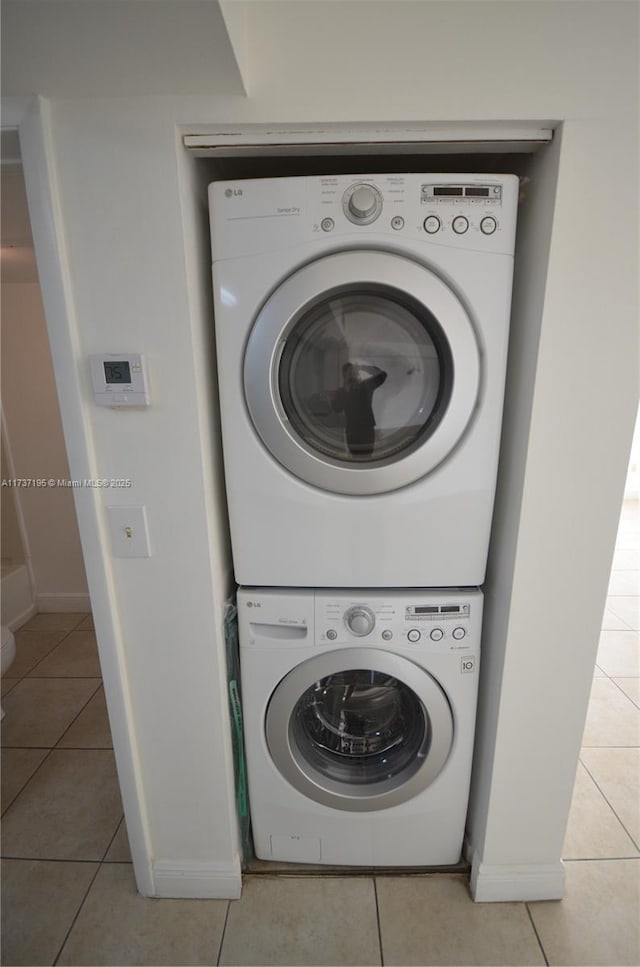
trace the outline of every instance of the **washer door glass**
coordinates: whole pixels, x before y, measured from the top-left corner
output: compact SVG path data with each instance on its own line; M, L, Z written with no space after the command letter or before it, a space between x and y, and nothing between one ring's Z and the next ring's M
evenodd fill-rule
M265 725L267 743L273 762L287 781L311 800L352 812L381 809L406 801L433 782L446 763L453 743L453 719L446 695L431 675L408 659L374 648L347 648L311 657L285 675L273 692L267 710Z
M402 256L378 251L352 251L332 254L304 266L282 282L259 310L247 343L244 361L244 388L248 410L257 433L269 452L291 473L323 490L356 495L384 493L408 485L433 470L454 450L469 425L479 399L481 357L471 317L451 288L427 267Z
M406 776L418 768L430 745L430 722L422 703L409 688L392 676L367 669L356 669L329 675L319 680L306 690L297 703L292 716L292 728L299 751L322 775L340 781L359 785L372 784L402 775Z
M288 334L279 365L278 382L281 401L292 427L308 447L338 461L362 463L385 460L407 452L431 432L447 401L446 389L450 382L450 359L437 321L425 307L418 306L388 289L336 293L303 312Z

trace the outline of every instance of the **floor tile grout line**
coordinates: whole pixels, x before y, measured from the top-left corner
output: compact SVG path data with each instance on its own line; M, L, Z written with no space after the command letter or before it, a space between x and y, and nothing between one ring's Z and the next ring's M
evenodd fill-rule
M83 712L96 693L102 685L102 679L100 679L100 683L90 696L74 718L60 736L55 744L51 746L39 746L35 747L25 746L2 746L1 749L11 749L15 748L20 749L48 749L47 753L35 770L26 780L8 805L2 810L1 815L4 816L22 794L28 785L36 776L42 767L48 760L54 751L113 751L113 747L106 749L80 748L76 749L72 747L59 749L59 744L78 718Z
M72 918L70 925L65 935L62 943L57 953L52 962L52 967L58 964L59 959L67 943L80 914L83 907L94 884L102 866L102 862L98 861L95 872L79 904L75 914Z
M113 844L114 841L117 836L120 829L125 819L124 812L123 812L121 817L117 824L114 832L108 844L100 861L101 865L105 863L106 857Z
M226 909L223 927L220 938L217 955L215 962L217 967L219 967L222 953L223 945L226 933L232 900L227 900L227 909Z
M380 959L381 967L384 967L385 963L384 958L384 953L382 941L381 924L379 910L379 903L377 889L377 879L374 875L372 878L373 882L376 913Z
M98 686L96 687L82 707L60 736L53 747L53 749L59 750L59 744L85 710L89 704L93 699L103 684L102 678L100 678ZM82 680L90 681L94 680L93 676Z
M22 677L24 678L30 675L33 671L39 667L39 665L49 657L55 649L59 647L66 639L73 629L70 629L64 633L62 638L44 655L39 659L33 667ZM55 633L54 631L48 632L39 632L35 631L30 633ZM60 631L64 631L64 629L60 629Z
M533 930L540 948L546 967L549 967L549 960L546 954L543 943L537 928L531 911L529 902L525 902L525 907Z
M633 836L629 831L621 818L595 777L587 766L583 761L582 765L607 804L636 849L640 852L640 847Z
M31 775L24 782L16 794L1 812L1 816L4 817L9 810L23 793L27 786L35 777L45 763L50 758L51 754L54 750L54 747L37 747L47 749L47 753ZM3 747L3 749L10 749L14 747Z
M621 687L612 675L608 677L612 682L619 690L632 704L635 708L640 708L635 700L628 695ZM636 678L640 677L636 675L617 675L616 678Z

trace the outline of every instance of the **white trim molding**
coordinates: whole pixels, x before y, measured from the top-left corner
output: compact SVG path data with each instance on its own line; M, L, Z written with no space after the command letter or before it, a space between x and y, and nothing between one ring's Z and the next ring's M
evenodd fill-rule
M266 156L284 154L288 156L299 154L370 154L373 145L380 154L486 152L503 151L531 153L552 140L555 122L548 121L515 123L495 121L494 122L413 124L394 122L376 124L335 122L330 124L267 124L263 123L202 125L196 129L183 127L183 142L185 149L196 157Z
M563 860L549 864L522 864L492 865L480 863L476 854L473 858L470 884L472 896L475 902L489 902L559 900L563 898L565 890L565 870Z
M71 613L87 613L91 611L90 597L88 593L57 593L36 593L36 599L37 611L42 612Z
M153 895L157 897L168 898L238 899L241 895L242 879L240 862L238 856L230 863L203 863L193 862L186 865L180 862L159 861L153 862L152 875L155 889Z

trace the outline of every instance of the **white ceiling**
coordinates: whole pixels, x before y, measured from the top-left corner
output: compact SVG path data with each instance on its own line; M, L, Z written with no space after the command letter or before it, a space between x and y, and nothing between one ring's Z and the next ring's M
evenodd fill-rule
M234 48L242 55L242 25L235 8L222 10L220 0L2 0L0 11L2 26L2 65L1 80L3 97L36 94L56 98L207 94L245 94L245 87Z

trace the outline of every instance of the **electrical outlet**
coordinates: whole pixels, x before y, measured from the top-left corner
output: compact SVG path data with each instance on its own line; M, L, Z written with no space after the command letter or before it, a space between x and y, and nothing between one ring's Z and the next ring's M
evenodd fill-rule
M143 558L151 556L145 506L106 506L113 554L117 557Z

